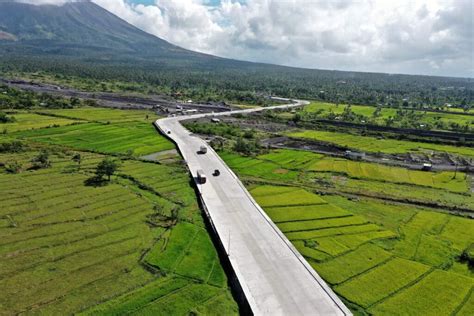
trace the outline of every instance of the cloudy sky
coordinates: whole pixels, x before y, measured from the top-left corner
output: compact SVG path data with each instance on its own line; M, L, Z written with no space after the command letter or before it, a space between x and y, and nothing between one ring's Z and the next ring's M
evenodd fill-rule
M355 1L333 0L328 1L310 0L92 0L135 26L185 48L226 57L253 61L274 63L299 67L380 72L474 77L473 22L474 0L359 0ZM68 0L34 0L50 2L62 2Z

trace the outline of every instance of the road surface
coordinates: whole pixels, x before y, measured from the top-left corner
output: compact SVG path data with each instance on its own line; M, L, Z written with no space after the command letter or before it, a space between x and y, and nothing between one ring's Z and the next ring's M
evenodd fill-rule
M252 311L256 315L350 315L350 312L339 299L279 230L255 201L237 177L205 141L193 135L180 124L182 120L212 116L218 116L259 111L261 108L211 114L201 114L160 119L155 122L156 126L176 143L194 178L196 179L197 170L202 169L209 179L205 184L197 184L212 224L227 254ZM292 104L264 108L266 109L287 108L305 105L307 101L296 101ZM208 151L205 155L197 153L202 145L208 147ZM212 174L215 169L220 169L220 175L216 178Z

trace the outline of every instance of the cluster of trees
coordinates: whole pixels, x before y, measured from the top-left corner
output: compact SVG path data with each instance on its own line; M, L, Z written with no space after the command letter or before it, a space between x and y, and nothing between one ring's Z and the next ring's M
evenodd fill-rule
M18 153L24 151L26 147L21 141L14 140L14 141L0 143L0 153Z
M12 88L5 85L0 85L0 109L28 109L37 107L48 108L72 108L81 105L81 101L75 97L70 99L45 93L36 93L31 91ZM0 112L0 122L4 122L2 120L2 112Z
M214 124L195 122L188 122L184 125L194 133L198 134L207 135L212 135L221 136L227 138L240 137L244 132L240 127L229 124L223 123L212 123Z
M252 129L243 129L238 126L226 123L209 123L189 122L184 125L194 133L209 135L220 136L228 140L231 140L233 144L231 148L235 151L244 155L250 156L259 153L261 150L257 136L256 131ZM211 143L214 149L220 150L224 149L226 143L219 139L214 139Z
M31 56L27 58L20 57L5 57L0 63L0 71L29 72L45 71L53 76L62 77L86 78L93 81L99 88L101 82L113 80L135 84L126 86L132 91L148 86L153 87L162 92L172 95L178 94L202 101L215 101L226 100L234 102L263 104L268 101L262 96L275 95L293 98L302 98L354 104L379 105L398 107L399 106L440 108L448 103L455 107L468 109L474 107L474 86L471 80L464 78L453 78L399 75L301 69L260 64L245 63L234 61L220 61L215 64L191 64L187 61L178 64L170 62L151 63L144 60L137 60L132 63L118 60L106 62L45 56Z
M251 156L259 154L261 151L261 147L257 139L246 139L242 137L239 137L235 143L233 147L234 152L235 151L246 156Z
M11 116L9 116L5 113L0 111L0 123L9 123L14 122L16 121L15 117Z
M443 121L441 116L434 116L433 121L430 119L426 119L426 111L421 110L409 109L401 107L397 108L395 115L382 118L382 106L377 106L374 112L369 116L358 114L354 112L351 105L346 105L342 113L337 114L332 111L326 112L322 109L312 113L302 112L298 112L293 115L292 121L297 124L300 122L310 122L319 119L336 120L346 122L361 124L383 125L389 127L420 129L430 130L434 129L441 130L448 130L462 132L470 132L473 128L474 116L471 123L461 124L452 121L448 122Z

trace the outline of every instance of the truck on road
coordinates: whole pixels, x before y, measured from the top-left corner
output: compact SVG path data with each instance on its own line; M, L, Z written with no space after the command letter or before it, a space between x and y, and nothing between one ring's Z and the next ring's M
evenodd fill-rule
M199 184L203 184L207 182L206 181L207 179L205 174L202 169L198 169L200 170L197 170L197 180Z

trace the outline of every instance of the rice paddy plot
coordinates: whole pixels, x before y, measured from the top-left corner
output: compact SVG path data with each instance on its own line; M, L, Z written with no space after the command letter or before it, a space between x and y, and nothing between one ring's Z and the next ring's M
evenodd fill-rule
M342 244L351 249L357 248L359 246L369 241L384 240L393 239L399 236L395 233L388 230L382 230L378 231L372 231L353 234L334 236L333 238L338 242Z
M473 279L452 273L440 270L435 270L415 284L399 292L378 304L370 308L369 312L375 315L450 315L463 303L465 298L469 293L473 284Z
M197 209L195 194L192 187L189 184L189 175L182 165L163 165L152 163L148 163L133 161L127 161L121 166L120 173L130 176L140 183L150 188L162 196L174 202L183 206L187 206L194 205Z
M125 153L129 152L138 156L164 150L174 149L174 145L166 139L158 134L151 124L141 123L120 123L112 124L90 123L79 124L61 127L38 130L39 131L27 131L16 133L15 136L41 142L62 145L77 149L88 150L105 153Z
M313 248L312 247L308 247L304 241L294 241L293 243L294 245L301 254L302 255L306 258L310 258L311 260L318 261L323 261L328 259L331 258L331 254L330 256L329 254Z
M456 258L459 253L456 253L451 247L451 243L448 241L443 239L438 235L431 235L423 234L420 238L417 246L415 256L412 258L415 260L435 267L442 268L448 268L452 265Z
M418 209L411 206L395 204L390 204L390 203L373 199L358 199L357 201L351 200L341 196L333 195L327 195L324 199L333 205L347 210L351 210L351 213L365 217L369 221L379 225L384 228L392 231L396 233L400 226L414 216Z
M257 197L270 196L275 195L279 195L285 193L290 193L299 190L299 188L290 186L280 186L264 185L260 185L262 186L257 186L251 189L252 196Z
M303 231L319 229L324 228L331 228L336 227L357 225L366 224L367 220L362 217L358 216L346 216L344 217L333 218L327 219L318 219L280 223L278 225L281 231L285 233L290 232Z
M430 263L434 263L437 254L442 254L442 258L440 260L444 261L445 256L443 251L448 249L445 241L438 236L448 219L448 215L434 212L419 212L407 223L401 226L401 240L395 244L393 252L399 256L409 259L413 259L417 258L423 262L430 264ZM428 236L437 236L432 239ZM428 249L424 249L425 245Z
M466 249L472 244L474 244L474 220L468 218L458 217L450 217L447 223L444 227L440 235L440 237L450 241L452 247L459 252L461 252Z
M347 251L355 249L363 244L373 241L384 240L395 238L396 234L390 231L384 230L374 231L355 233L351 233L332 236L324 237L318 237L310 239L316 243L316 249L335 256Z
M323 155L305 151L290 150L284 149L278 149L270 152L270 153L263 155L259 155L257 158L261 160L269 161L279 165L280 166L289 169L300 169L308 167L314 160L319 159L323 157Z
M312 265L317 272L329 283L334 284L342 283L348 279L371 269L388 260L391 256L391 254L372 244L366 244L355 250L332 259L321 263L312 263Z
M275 223L289 222L310 220L332 218L337 218L341 217L350 216L351 214L347 211L339 207L332 204L317 204L315 205L293 206L271 207L266 207L265 211L271 218Z
M221 155L224 160L234 171L240 175L255 177L271 180L293 180L297 179L298 175L297 171L285 168L278 164L273 162L250 158L246 157L242 157L237 155L231 154L223 154Z
M63 152L50 155L51 167L38 170L22 171L18 174L8 174L0 170L0 196L3 203L0 213L0 286L2 290L2 312L9 314L24 313L63 314L75 314L81 311L95 311L99 314L117 314L153 309L167 310L186 314L193 311L214 310L218 313L235 314L238 310L227 286L227 280L213 245L204 227L186 170L178 165L163 165L134 161L124 162L121 176L112 177L112 182L104 186L94 187L84 185L84 181L91 176L97 162L103 159L102 155L80 152L83 159L80 167L70 159L75 152ZM140 178L151 174L150 182L155 181L158 186L162 178L173 178L174 184L178 189L161 194L157 194L128 179L135 171ZM142 268L143 255L158 253L166 249L166 254L154 257L157 266L173 265L173 271L167 270L167 278ZM172 214L171 209L177 211L177 231L155 226L147 223L157 211L164 216ZM185 251L172 250L181 225L192 227L196 232ZM30 159L38 152L24 152L25 161ZM185 234L178 235L177 240L186 241ZM180 219L192 220L195 224L184 222ZM0 154L0 162L8 155ZM173 201L188 201L179 205ZM66 172L68 165L76 165Z
M344 253L350 251L350 248L346 247L346 246L339 242L333 237L326 237L322 238L316 238L309 240L305 240L306 244L310 245L314 244L311 248L319 251L329 255L333 257Z
M309 192L303 189L296 189L296 190L289 192L284 193L267 195L268 196L260 195L256 195L255 197L258 203L263 207L290 206L303 205L326 204L326 202L319 196L315 194Z
M161 247L155 247L145 258L146 262L158 268L168 272L174 272L179 275L186 276L194 279L198 279L205 283L209 283L220 287L225 287L225 278L224 273L220 265L217 253L206 231L202 228L192 224L183 222L174 227L171 232L161 244Z
M329 228L313 230L293 232L289 232L285 235L291 240L304 240L313 239L319 237L334 236L348 234L354 234L370 232L376 232L381 230L380 226L373 224L364 224L360 225L357 225Z
M172 292L180 289L188 285L189 285L189 280L177 277L165 277L150 282L142 287L111 300L105 303L84 311L79 314L86 315L95 315L100 314L117 315L121 315L136 311L142 306L150 303Z
M375 303L391 295L397 291L413 282L429 271L431 267L415 262L398 258L394 258L386 263L378 266L366 273L360 275L345 282L340 285L335 287L335 291L346 299L366 308Z
M202 306L202 308L212 309L212 304L211 300L215 297L221 295L224 291L220 288L203 284L191 284L179 290L171 293L161 299L156 300L131 313L131 315L185 315L191 313ZM228 303L224 306L220 305L223 310L213 310L218 315L222 315L221 313L225 311L231 314L237 314L237 306Z
M474 310L474 287L473 287L468 295L465 299L461 306L458 306L458 310L456 314L456 315L461 316L468 316L472 315L472 311Z
M16 114L12 114L16 121L11 123L4 123L0 124L0 131L6 130L8 134L9 133L20 131L36 129L61 126L73 124L78 122L77 120L66 118L61 118L43 115L32 113L21 112Z

